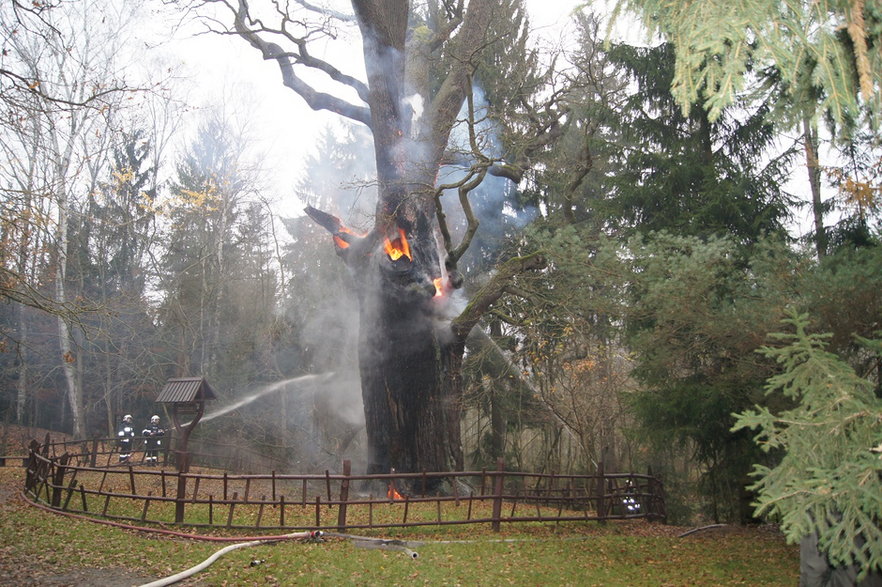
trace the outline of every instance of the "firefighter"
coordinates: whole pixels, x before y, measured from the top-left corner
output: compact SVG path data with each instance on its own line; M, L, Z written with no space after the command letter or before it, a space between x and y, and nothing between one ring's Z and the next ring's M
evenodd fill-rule
M153 415L150 420L150 424L141 432L145 438L146 449L145 450L145 460L148 465L156 465L162 441L161 438L166 433L160 426L160 419L158 415Z
M118 437L119 463L129 462L131 456L135 431L133 425L133 419L130 414L126 414L123 418L117 435Z

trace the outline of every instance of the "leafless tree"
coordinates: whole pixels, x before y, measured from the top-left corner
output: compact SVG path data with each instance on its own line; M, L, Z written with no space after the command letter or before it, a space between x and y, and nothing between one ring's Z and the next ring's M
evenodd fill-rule
M98 2L24 4L17 1L2 7L3 54L0 69L0 99L4 107L0 143L9 163L4 169L4 187L2 257L3 295L22 304L51 312L58 318L59 364L64 375L75 435L85 437L82 386L77 370L76 332L79 312L94 309L94 305L69 290L69 227L77 203L107 157L108 116L119 108L124 85L113 73L117 70L115 62L131 12L124 7L117 13ZM17 403L19 416L24 402L25 387L20 388Z

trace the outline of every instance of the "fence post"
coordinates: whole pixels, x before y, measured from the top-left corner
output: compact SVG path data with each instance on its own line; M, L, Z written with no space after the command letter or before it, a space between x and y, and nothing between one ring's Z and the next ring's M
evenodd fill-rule
M91 467L95 468L97 463L98 437L94 437L92 442L92 446L90 458L89 462Z
M344 532L346 528L346 521L348 494L350 482L349 477L351 473L351 460L344 460L343 462L342 473L344 477L341 482L340 497L340 502L338 512L337 530L340 532Z
M29 447L29 454L26 469L25 491L30 492L38 485L39 478L38 473L38 468L39 464L36 456L39 452L40 446L36 440L31 440Z
M597 475L598 477L596 486L597 496L597 513L598 517L602 522L606 517L606 511L605 494L606 488L604 468L604 464L602 460L598 463L597 470Z
M492 530L499 533L500 528L504 482L504 469L505 471L504 459L500 458L497 463L497 471L494 486L493 511L492 516Z
M58 508L61 504L62 485L64 480L66 466L70 460L70 456L66 451L61 457L55 469L52 482L53 488L51 503L52 507Z
M177 471L177 488L175 508L175 522L179 524L184 522L184 512L186 496L186 477L181 471ZM194 501L196 497L194 490Z

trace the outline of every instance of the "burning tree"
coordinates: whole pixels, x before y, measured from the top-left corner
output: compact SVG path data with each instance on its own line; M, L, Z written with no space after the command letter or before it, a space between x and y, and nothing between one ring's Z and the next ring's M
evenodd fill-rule
M297 0L257 7L247 0L205 0L201 5L219 5L229 10L232 23L220 31L211 19L216 32L239 35L279 67L283 84L301 96L312 109L330 111L370 127L374 141L378 197L372 228L357 234L330 212L308 207L306 213L332 234L335 250L357 279L360 304L359 365L367 431L369 472L444 470L461 467L460 418L461 365L468 333L494 302L509 291L517 274L543 266L540 254L508 258L460 314L452 317L447 302L451 292L464 284L457 267L479 225L469 202L469 195L489 174L519 182L533 153L558 135L562 113L555 94L541 107L529 103L536 87L528 87L529 75L511 77L512 90L507 99L531 112L522 116L520 147L505 157L492 155L476 126L472 79L487 54L526 47L526 30L521 0L433 0L412 9L408 0L352 0L352 15ZM312 40L338 36L346 25L355 25L361 39L366 78L365 82L309 52ZM444 193L456 193L468 225L461 240L454 243L441 200ZM468 147L453 153L449 140L453 128L463 121L468 131ZM436 180L443 165L458 164L463 171L457 180L444 185ZM333 86L333 93L318 90Z

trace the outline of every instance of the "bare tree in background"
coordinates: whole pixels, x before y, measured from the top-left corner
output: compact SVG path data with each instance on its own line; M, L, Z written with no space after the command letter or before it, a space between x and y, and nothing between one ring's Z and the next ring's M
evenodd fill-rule
M72 213L108 154L108 116L120 107L124 84L114 77L116 56L125 37L122 32L132 14L126 7L115 13L99 2L13 4L2 7L2 65L0 69L0 97L5 109L2 131L2 147L9 164L4 169L4 201L2 205L2 296L57 315L59 362L66 384L74 435L86 437L81 375L76 371L77 351L75 337L79 312L94 307L69 288L69 231ZM17 415L21 417L27 378L18 390Z

